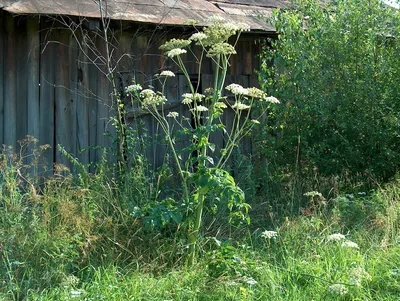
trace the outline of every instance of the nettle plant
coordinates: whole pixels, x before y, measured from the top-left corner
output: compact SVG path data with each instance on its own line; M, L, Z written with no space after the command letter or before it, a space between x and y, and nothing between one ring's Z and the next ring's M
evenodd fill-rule
M257 88L245 88L238 84L224 85L231 55L236 54L235 47L241 33L250 29L242 24L231 24L217 18L210 18L208 26L196 32L187 39L172 39L161 46L168 56L185 76L191 92L182 95L182 105L188 106L191 117L180 116L178 112L166 112L168 100L165 95L165 87L167 80L171 80L176 75L170 71L164 71L159 75L162 85L161 91L155 91L151 88L145 89L138 83L128 86L126 92L131 98L132 104L139 108L139 111L149 113L154 118L165 135L167 143L170 148L182 186L182 199L178 206L182 209L182 218L185 225L189 245L188 256L188 261L190 265L194 263L198 240L202 225L202 217L205 207L217 208L223 204L227 204L230 214L230 221L237 220L250 222L247 216L249 205L244 202L244 193L236 184L233 178L225 169L233 150L244 136L248 135L254 126L265 120L265 114L270 104L279 103L276 98L267 96L264 92ZM199 87L192 84L188 71L180 55L193 51L193 47L201 47L201 54L196 58L200 77L201 67L204 60L211 59L214 65L213 86L199 92ZM186 154L182 155L182 150L177 149L173 134L175 127L180 128L186 138L189 146L183 150ZM218 149L210 140L210 135L221 130L225 136L226 141L224 149ZM222 122L222 116L226 110L234 111L234 117L229 120L230 126ZM233 45L228 41L234 40Z

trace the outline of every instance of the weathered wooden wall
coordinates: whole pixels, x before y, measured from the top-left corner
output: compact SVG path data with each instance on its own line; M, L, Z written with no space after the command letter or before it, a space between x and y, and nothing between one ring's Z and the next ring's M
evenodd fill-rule
M0 145L6 145L18 149L19 145L18 141L29 135L39 139L39 145L47 144L51 147L45 151L43 156L50 171L54 163L61 163L71 167L70 163L57 148L58 143L84 164L98 161L102 153L95 146L111 147L115 131L110 118L116 114L112 99L112 86L106 75L106 46L100 32L96 31L97 21L87 22L74 31L60 23L65 22L70 25L69 19L54 19L39 17L16 16L0 11ZM168 39L178 36L181 29L156 30L149 27L144 31L137 25L126 23L117 30L111 38L113 57L113 64L117 65L117 90L122 93L127 85L131 84L133 77L144 86L150 85L159 86L153 75L167 69L177 71L170 61L165 59L158 47ZM234 82L247 86L257 85L257 77L253 71L259 67L259 62L256 56L260 48L251 37L241 39L237 47L238 54L233 56L226 84ZM152 141L146 152L149 161L155 169L162 164L166 148L160 141L162 134L151 116L142 116L142 120L148 129L148 135ZM189 90L182 74L177 73L177 77L169 80L167 94L172 110L186 116L190 115L186 108L180 105L181 95ZM204 64L201 77L200 91L210 86L212 70L211 64ZM183 59L188 62L190 75L197 75L197 66L192 56L188 56ZM214 141L219 148L224 147L223 135L214 135ZM91 40L90 44L83 43L83 36L86 32ZM229 120L232 114L226 114L224 118ZM114 159L109 154L109 160Z

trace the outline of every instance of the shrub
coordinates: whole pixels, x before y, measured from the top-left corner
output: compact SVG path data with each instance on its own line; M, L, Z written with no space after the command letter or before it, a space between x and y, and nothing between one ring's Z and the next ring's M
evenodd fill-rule
M380 0L344 0L325 2L310 0L295 1L288 9L276 11L271 21L278 31L278 39L271 41L271 48L266 48L262 55L264 62L261 79L266 90L281 99L282 105L275 107L272 116L279 116L271 126L265 128L265 132L274 131L276 139L264 139L271 150L267 155L283 166L289 161L294 163L297 156L299 163L317 167L322 174L329 175L343 174L364 176L370 174L383 178L390 178L399 166L400 158L399 128L400 92L398 79L400 75L400 11L386 6Z

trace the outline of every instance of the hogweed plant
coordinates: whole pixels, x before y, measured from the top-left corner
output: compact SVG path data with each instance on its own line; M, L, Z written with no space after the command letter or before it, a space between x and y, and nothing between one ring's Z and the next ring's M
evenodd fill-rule
M165 95L166 82L176 76L172 71L164 71L160 73L159 78L162 84L162 91L156 91L152 88L143 89L141 85L136 83L126 88L126 92L131 98L132 103L142 112L148 113L155 119L165 136L178 172L182 187L182 203L186 209L184 218L189 246L188 255L188 264L192 265L195 260L199 236L202 226L203 209L211 203L213 208L217 208L225 200L230 213L230 220L240 220L249 222L247 215L249 206L244 202L244 193L236 184L233 178L225 169L233 150L244 136L248 135L254 126L260 124L270 104L280 103L276 98L267 96L264 92L257 88L245 88L238 84L231 84L225 87L225 82L230 56L236 54L235 46L241 33L250 29L242 24L235 25L213 17L207 26L193 34L187 39L173 39L160 46L185 76L190 92L182 95L182 105L188 107L191 117L180 116L178 112L166 112L168 100ZM181 57L184 53L193 52L193 47L200 47L202 53L196 57L199 77L200 78L203 61L210 58L214 65L213 86L208 88L203 91L199 91L199 87L192 84L188 71ZM177 148L173 132L178 127L187 137L189 147L185 148L186 156L182 156ZM210 140L210 135L222 130L227 143L223 149L218 149ZM222 120L223 113L229 110L234 111L234 117L225 124ZM230 38L235 40L234 44L229 43Z

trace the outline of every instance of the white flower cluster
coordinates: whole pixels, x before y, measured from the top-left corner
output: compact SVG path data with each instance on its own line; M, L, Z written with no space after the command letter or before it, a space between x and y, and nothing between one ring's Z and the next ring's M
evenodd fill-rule
M195 107L196 111L201 112L209 111L208 110L208 108L204 106L200 105L199 105Z
M176 49L173 49L167 52L168 57L172 58L180 55L183 54L187 53L188 52L184 49L178 48L174 48Z
M203 94L197 93L185 93L182 95L183 99L182 103L185 104L191 104L193 101L200 102L204 99L205 96Z
M267 239L276 238L278 234L276 231L269 231L268 230L264 231L261 235L263 238Z
M140 93L140 97L143 98L150 98L154 96L155 94L156 93L152 90L150 89L146 89L141 92Z
M248 95L248 90L244 88L241 85L237 84L233 84L235 83L228 85L225 89L229 91L235 95Z
M140 84L132 84L134 85L129 85L129 86L125 88L126 93L134 93L142 90L142 88Z
M359 267L352 268L349 272L349 279L351 284L359 287L360 286L361 286L362 281L365 280L369 281L373 279L372 278L370 274L366 272L364 268L359 266Z
M342 284L334 284L328 287L328 291L332 294L337 295L346 295L348 292L348 290L346 286Z
M227 105L225 103L221 102L216 102L214 106L215 106L215 108L219 109L223 109L227 108Z
M70 276L66 276L62 281L62 284L65 288L73 286L71 287L73 287L79 284L80 280L79 278L74 275L68 275Z
M241 31L250 31L251 29L250 25L243 23L239 23L236 25L238 30Z
M143 107L156 106L162 104L164 104L167 100L164 96L159 93L155 93L153 90L149 89L146 89L140 92L140 96L142 100L142 103Z
M312 198L318 196L316 197L323 198L322 194L320 192L314 191L311 191L304 193L304 196L307 196Z
M247 88L248 93L248 97L249 96L253 98L264 99L268 98L267 97L266 93L259 89L254 87L250 87L252 88Z
M273 96L268 96L270 97L266 97L265 100L265 101L276 104L279 104L280 102L278 99Z
M235 49L231 44L223 42L219 43L216 43L212 44L208 51L206 56L208 57L212 57L223 54L224 55L229 56L227 55L235 54L237 53Z
M179 117L179 113L177 112L169 112L166 117L173 118L174 118L174 119Z
M347 240L346 239L345 235L339 233L335 233L328 236L328 241L335 241L339 242L342 241L341 247L353 248L358 249L359 247L357 243Z
M346 241L342 242L342 247L351 248L359 249L359 247L357 243L350 241Z
M175 77L175 75L172 71L164 70L166 71L162 71L160 75L160 76L171 77Z
M236 23L227 22L229 23L224 23L223 25L227 30L231 30L236 32L239 31L250 31L250 26L244 23L240 23L234 24Z
M345 235L338 233L334 233L336 234L332 234L328 236L328 241L340 241L345 239Z
M208 36L205 34L201 32L199 32L192 34L192 35L189 39L190 41L194 41L197 42L201 41L205 39L207 39Z
M182 100L182 104L184 104L188 105L192 103L194 101L190 98L185 98Z
M250 108L250 106L239 102L238 102L233 105L232 106L233 109L242 110L246 110Z

